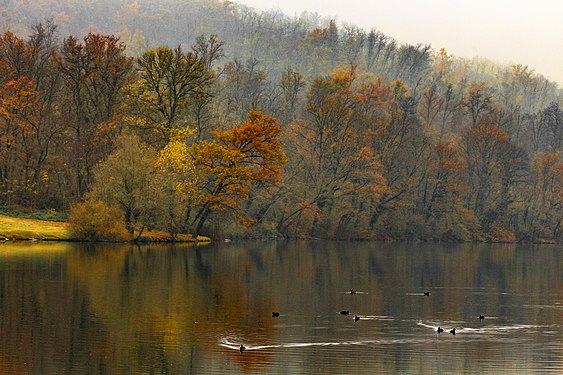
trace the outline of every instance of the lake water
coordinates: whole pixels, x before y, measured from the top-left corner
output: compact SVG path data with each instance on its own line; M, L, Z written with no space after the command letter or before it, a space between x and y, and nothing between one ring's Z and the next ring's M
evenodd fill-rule
M560 246L393 244L343 242L235 242L194 247L161 245L144 246L49 243L5 243L0 246L0 374L320 374L472 374L485 372L499 374L563 374L563 253ZM272 311L279 311L280 317L272 317ZM446 330L438 335L438 326ZM348 309L351 315L339 314ZM241 343L247 349L240 353Z

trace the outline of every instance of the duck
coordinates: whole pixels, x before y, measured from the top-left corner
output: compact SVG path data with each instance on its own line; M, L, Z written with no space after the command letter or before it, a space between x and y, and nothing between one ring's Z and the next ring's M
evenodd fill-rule
M357 293L356 290L352 289L350 290L350 294L356 294Z
M481 320L485 318L485 316L480 314L479 317L480 321Z
M426 296L430 296L430 292L424 292L424 294L422 295Z
M279 317L280 316L279 312L272 312L272 317Z
M354 317L354 321L356 321L360 320L360 317L356 315Z
M344 310L339 312L341 313L339 314L344 315L348 315L350 314L349 310Z
M453 335L457 334L456 333L456 329L454 327L451 331L450 329L450 333Z
M438 327L437 330L438 334L442 333L444 330L440 327Z
M243 344L241 344L239 349L241 354L246 350L246 346L245 348Z

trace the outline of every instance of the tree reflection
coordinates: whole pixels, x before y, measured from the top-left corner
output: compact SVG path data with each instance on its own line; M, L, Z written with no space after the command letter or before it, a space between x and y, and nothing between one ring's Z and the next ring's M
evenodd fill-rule
M492 363L510 360L513 368L545 361L534 350L486 341L463 341L463 335L456 335L456 342L446 335L423 334L428 343L417 347L416 321L456 321L468 328L476 328L513 323L561 327L563 319L555 302L563 300L563 278L559 253L548 247L526 248L514 245L480 245L468 244L455 246L390 244L288 241L284 242L250 242L200 247L157 245L144 246L120 245L49 244L29 245L26 251L19 251L11 245L3 245L0 260L0 374L42 373L78 373L101 374L127 373L270 372L335 372L358 369L373 372L436 372L433 364L417 360L424 355L436 355L441 352L463 357L464 369L452 363L439 371L479 371ZM249 346L266 345L264 349L241 352L218 345L226 337ZM340 310L350 310L352 315L371 316L356 322L339 314ZM378 344L411 337L416 337L414 344ZM548 355L560 363L562 357L554 345ZM302 347L293 344L317 342L335 345ZM373 343L364 345L336 345L361 341ZM557 337L538 336L539 344ZM273 310L280 311L280 317L272 318ZM349 293L351 287L359 291L355 296ZM421 295L427 290L433 291L427 298ZM482 321L477 318L480 313L488 317Z

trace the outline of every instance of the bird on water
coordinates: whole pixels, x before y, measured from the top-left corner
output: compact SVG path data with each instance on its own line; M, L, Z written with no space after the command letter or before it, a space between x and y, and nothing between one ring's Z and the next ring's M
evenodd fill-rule
M439 326L437 330L438 334L439 334L443 332L444 330L440 327Z
M349 315L349 310L344 310L339 313L342 315Z
M351 289L350 292L350 294L356 294L357 293L355 289Z
M480 321L481 320L485 318L485 316L480 314L479 317Z
M355 322L356 321L360 320L360 317L356 315L354 317Z
M430 296L430 292L424 292L424 296Z
M450 333L453 335L457 334L456 333L456 329L454 327L451 331L450 329Z
M272 312L272 317L279 317L280 316L279 312Z
M246 349L243 344L241 344L239 349L241 354L246 350Z

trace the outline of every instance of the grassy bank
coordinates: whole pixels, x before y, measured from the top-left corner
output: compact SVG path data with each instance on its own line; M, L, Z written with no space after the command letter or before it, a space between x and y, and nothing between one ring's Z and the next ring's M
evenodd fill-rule
M0 240L28 240L32 239L58 241L80 241L80 239L73 237L68 223L64 222L47 221L17 217L12 217L4 215L0 215ZM141 242L171 242L171 236L165 232L157 231L145 231L142 232ZM193 239L191 235L185 234L179 234L176 238L176 242L210 242L209 237L198 236L197 241Z
M0 215L0 239L19 240L37 239L40 240L59 240L64 241L73 240L68 223L30 219Z

